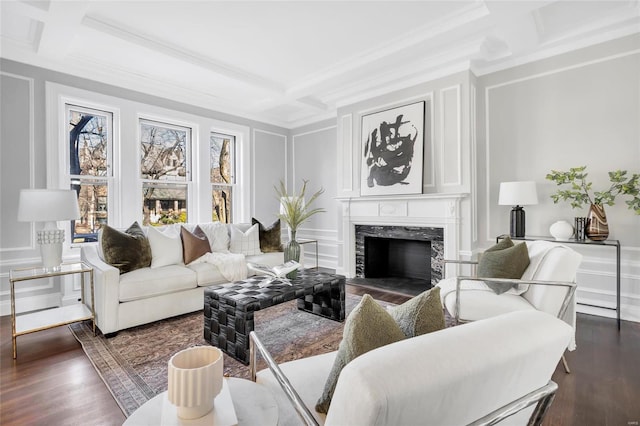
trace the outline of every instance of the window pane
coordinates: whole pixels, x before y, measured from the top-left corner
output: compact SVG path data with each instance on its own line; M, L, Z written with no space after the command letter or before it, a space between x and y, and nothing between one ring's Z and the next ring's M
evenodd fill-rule
M176 223L187 223L187 185L167 185L148 183L143 183L143 225L160 225Z
M157 123L141 121L141 178L146 179L168 181L186 181L188 172L187 149L190 137L190 129L177 127L163 126Z
M212 220L227 223L231 223L232 187L216 185L212 185Z
M72 182L71 189L78 193L78 201L80 213L80 219L72 221L72 242L77 243L97 241L98 230L108 222L108 214L107 210L108 202L108 187L106 181L96 181L78 180Z
M108 166L108 148L109 126L111 122L111 114L106 112L84 109L72 106L67 106L69 141L70 175L107 176Z
M233 184L233 162L234 144L235 138L232 136L212 133L210 139L210 160L211 168L210 175L212 184L213 183Z

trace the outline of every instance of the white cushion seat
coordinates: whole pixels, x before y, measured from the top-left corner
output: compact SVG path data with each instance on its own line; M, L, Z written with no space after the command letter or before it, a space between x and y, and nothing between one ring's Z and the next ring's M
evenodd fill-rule
M120 275L119 288L119 302L125 302L140 299L145 299L150 297L194 288L197 286L196 277L196 273L188 268L178 265L169 265L156 268L142 268Z
M225 282L226 280L220 271L215 265L208 263L204 262L188 264L187 268L195 272L197 277L196 281L198 286L208 286L222 282Z
M520 295L505 293L499 295L489 289L487 290L467 290L461 291L460 298L460 317L472 321L489 318L495 316L515 311L524 310L535 310L536 308ZM443 302L448 312L455 312L455 292L451 292L446 295ZM455 278L449 278L446 280L451 280L455 282Z

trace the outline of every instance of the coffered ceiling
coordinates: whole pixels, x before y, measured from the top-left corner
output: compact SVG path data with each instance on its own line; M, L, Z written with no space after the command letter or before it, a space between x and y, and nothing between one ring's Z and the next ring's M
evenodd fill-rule
M479 75L630 34L640 32L640 0L610 1L339 1L176 1L167 0L115 1L33 1L1 0L0 53L2 57L215 110L259 120L290 128L335 116L336 107L462 70L470 70Z

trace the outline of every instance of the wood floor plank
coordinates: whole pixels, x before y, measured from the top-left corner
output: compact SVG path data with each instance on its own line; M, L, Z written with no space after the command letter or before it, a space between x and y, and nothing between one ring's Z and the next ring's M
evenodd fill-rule
M66 326L18 337L18 360L12 360L10 321L9 316L0 317L0 424L4 426L19 425L121 425L125 417L79 345ZM640 420L640 323L622 321L622 330L618 333L614 319L578 314L577 350L566 354L573 373L567 375L559 364L552 378L559 384L559 390L544 423L548 426L565 426L638 425ZM377 299L399 304L410 297L348 285L346 290L354 295L368 293Z

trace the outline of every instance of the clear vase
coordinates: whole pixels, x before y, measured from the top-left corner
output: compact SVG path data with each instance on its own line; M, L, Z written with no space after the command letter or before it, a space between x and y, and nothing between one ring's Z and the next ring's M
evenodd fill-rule
M587 238L594 241L603 241L608 238L609 232L607 220L603 205L599 204L591 204L588 215L585 231Z
M296 240L296 231L290 229L289 234L289 240L284 246L284 261L294 260L299 263L301 250L300 244ZM292 279L296 278L297 274L297 270L288 273L286 278Z

